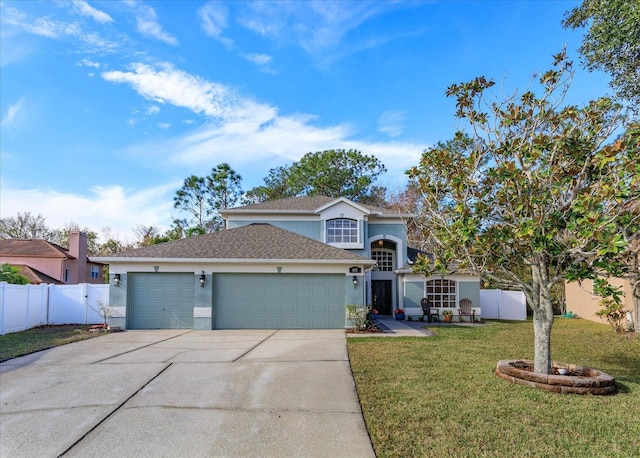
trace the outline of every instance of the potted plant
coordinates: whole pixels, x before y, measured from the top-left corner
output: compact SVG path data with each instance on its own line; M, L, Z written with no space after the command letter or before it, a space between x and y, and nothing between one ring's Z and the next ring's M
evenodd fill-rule
M404 320L405 318L404 310L402 309L395 309L394 312L396 320Z
M453 313L451 310L443 310L442 314L443 320L443 322L448 323L452 323Z

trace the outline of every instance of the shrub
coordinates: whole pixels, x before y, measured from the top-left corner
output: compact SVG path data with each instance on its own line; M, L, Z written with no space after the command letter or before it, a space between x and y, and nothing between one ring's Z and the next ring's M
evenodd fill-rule
M347 315L347 319L353 324L356 330L361 330L365 328L368 322L368 318L367 317L371 310L371 306L360 306L351 304L346 306Z
M612 299L606 298L599 303L602 309L596 312L596 315L602 318L604 317L611 326L615 332L621 332L625 330L626 314L629 312L623 308L623 304Z

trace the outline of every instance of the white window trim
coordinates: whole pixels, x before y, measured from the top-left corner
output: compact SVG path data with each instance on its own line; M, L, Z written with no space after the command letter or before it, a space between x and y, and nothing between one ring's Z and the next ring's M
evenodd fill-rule
M324 239L326 244L339 248L344 249L362 249L364 243L360 242L361 238L361 232L362 220L352 218L344 217L338 217L325 220L324 231ZM341 220L351 221L355 223L356 235L356 242L329 242L328 232L329 230L329 222Z
M90 278L94 279L98 279L100 275L100 272L98 266L93 266L93 264L90 268Z
M442 279L435 279L431 278L431 279L425 281L424 285L425 287L425 297L429 298L430 294L443 296L441 295L445 294L441 292L439 293L428 293L428 287L429 289L428 283L432 281L447 281L454 284L455 288L454 301L453 299L454 304L447 306L436 305L433 301L431 307L438 308L446 309L446 308L450 309L454 309L458 306L459 282L448 278ZM446 293L449 295L451 293Z

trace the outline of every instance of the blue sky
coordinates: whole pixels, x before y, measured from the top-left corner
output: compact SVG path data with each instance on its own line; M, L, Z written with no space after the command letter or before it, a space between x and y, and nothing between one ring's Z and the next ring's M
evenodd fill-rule
M551 56L566 46L578 69L568 102L580 104L609 92L607 76L582 71L577 53L583 31L563 30L560 19L579 1L330 1L256 2L228 1L1 1L0 72L0 215L4 218L26 211L43 215L52 228L73 222L102 234L106 226L118 239L134 241L133 230L137 225L154 225L166 229L177 212L172 205L173 195L188 175L206 176L214 166L227 161L242 177L245 191L261 184L271 168L290 164L307 153L331 149L356 149L380 159L389 170L379 181L393 191L405 186L404 171L417 163L423 150L436 142L450 139L459 125L454 117L454 100L445 98L446 87L482 75L495 80L505 93L528 88L535 73L550 68Z

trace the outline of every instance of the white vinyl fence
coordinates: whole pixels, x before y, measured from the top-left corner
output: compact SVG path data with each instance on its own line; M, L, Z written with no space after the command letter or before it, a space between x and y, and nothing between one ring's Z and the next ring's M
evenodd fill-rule
M0 286L0 335L20 331L42 325L73 324L102 324L103 320L98 311L98 302L108 303L109 291L109 285L82 284L68 285L15 285L2 282Z
M522 291L486 290L480 289L480 303L482 318L491 319L514 320L527 320L527 311L525 295Z

